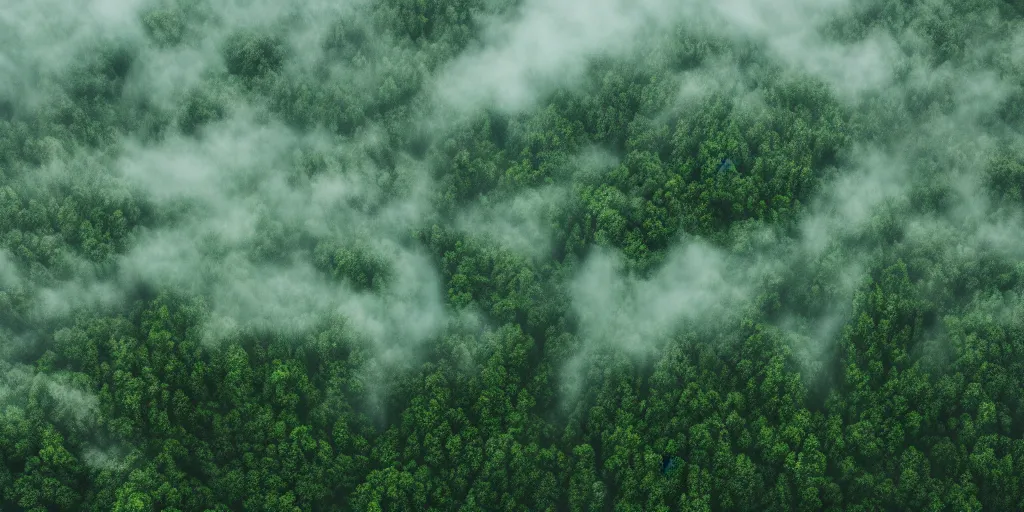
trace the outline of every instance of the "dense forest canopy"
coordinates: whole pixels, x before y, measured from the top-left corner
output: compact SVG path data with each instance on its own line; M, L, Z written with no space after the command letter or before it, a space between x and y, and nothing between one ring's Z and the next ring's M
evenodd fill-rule
M1024 8L1005 0L696 0L394 0L333 2L321 0L6 0L0 6L0 510L671 511L1014 511L1024 503Z

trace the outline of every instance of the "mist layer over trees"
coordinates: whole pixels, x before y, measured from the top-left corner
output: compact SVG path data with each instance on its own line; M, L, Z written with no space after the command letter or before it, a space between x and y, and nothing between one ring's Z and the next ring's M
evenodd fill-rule
M669 0L230 0L7 0L0 5L0 510L501 511L1024 511L1024 8L1008 1Z

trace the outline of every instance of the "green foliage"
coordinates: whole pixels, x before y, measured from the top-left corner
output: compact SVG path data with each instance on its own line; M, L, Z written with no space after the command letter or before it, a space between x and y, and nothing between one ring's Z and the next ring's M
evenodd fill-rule
M1020 13L997 2L871 2L828 23L827 42L860 42L881 32L917 35L898 40L909 61L930 62L926 81L900 61L892 78L900 87L842 98L825 81L793 71L755 44L681 28L644 47L643 58L593 58L578 81L537 97L537 106L507 114L490 105L459 119L434 103L435 79L460 53L502 41L482 32L495 20L516 19L523 2L395 0L365 3L309 32L289 31L301 15L279 22L221 20L209 2L183 0L140 14L146 48L107 42L77 49L82 54L33 102L0 110L0 510L290 510L725 511L1023 510L1024 506L1024 273L1015 231L1024 194L1024 151L1009 143L976 162L952 148L910 148L907 191L889 203L874 204L863 229L816 252L800 246L816 194L827 180L849 170L863 144L883 147L909 140L943 116L984 117L977 123L998 136L1021 125L1020 91L1009 86L988 117L959 102L965 87L955 73L985 64L1005 83L1019 83L1024 70L993 32L1010 34ZM256 197L210 209L252 214L254 234L224 251L257 265L309 264L346 302L381 293L397 310L404 279L437 280L449 323L413 350L400 339L376 339L357 328L373 319L326 314L302 332L280 332L259 318L212 341L208 336L224 307L211 298L156 285L133 288L122 258L142 239L193 213L153 203L117 175L123 146L149 148L176 126L190 140L207 140L236 104L312 137L265 186L286 187L281 201L350 199L352 211L382 221L366 234L360 220L331 215L309 220ZM601 346L586 338L568 286L595 247L620 249L628 279L651 277L685 234L769 268L764 282L753 283L746 309L688 325L637 358L611 340ZM553 205L552 256L517 253L452 220L471 210L548 187L566 192L566 203ZM216 40L222 61L181 96L148 100L132 80L153 51L199 50ZM61 292L101 301L105 288L129 289L125 302L57 313ZM409 277L392 256L409 248L426 253L437 274ZM988 194L976 211L950 209L976 188ZM716 85L691 95L693 84L712 76ZM304 42L323 50L293 56ZM426 213L410 226L403 221L409 211ZM227 26L228 38L204 34ZM718 171L722 157L735 167Z
M180 12L172 10L164 10L154 10L145 14L142 18L143 25L147 33L158 45L165 46L173 46L182 42L185 30L185 21Z
M380 253L365 245L347 244L343 246L321 243L315 250L315 259L319 268L335 278L343 278L358 290L383 290L391 277L392 271L388 262Z
M1012 153L995 157L987 170L987 181L993 195L999 199L1015 201L1019 203L1024 202L1024 155L1018 151L1016 155Z
M223 49L223 55L228 73L244 79L256 79L280 70L284 63L286 55L284 43L280 38L270 34L251 32L243 32L232 35L226 42Z
M181 131L188 135L194 135L205 124L222 119L226 113L222 104L208 94L200 90L196 90L187 96L183 106L178 115L177 123Z

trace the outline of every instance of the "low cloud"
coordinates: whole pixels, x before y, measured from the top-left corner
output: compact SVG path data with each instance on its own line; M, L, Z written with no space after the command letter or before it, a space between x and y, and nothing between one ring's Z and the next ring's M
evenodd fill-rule
M83 49L96 47L104 43L131 41L138 43L144 35L138 16L149 0L90 0L69 3L56 0L9 0L0 9L0 100L17 100L18 106L37 107L52 90L52 79L79 60Z
M10 253L6 249L0 248L0 290L6 291L20 286L22 281L21 275Z
M764 277L769 269L759 262L748 262L700 241L688 241L670 250L663 265L649 278L642 279L624 275L623 259L616 253L600 249L587 258L573 279L570 287L573 305L583 330L581 334L593 344L610 345L630 353L641 354L656 348L687 324L724 324L725 319L733 317L750 300L759 280Z
M485 26L482 45L470 49L446 66L436 81L435 92L441 104L453 108L471 111L486 105L508 112L517 112L532 106L540 96L561 86L571 85L580 79L590 59L603 56L623 57L637 48L645 34L668 28L682 13L666 0L601 0L583 3L573 0L540 1L528 0L511 20L495 20Z
M427 173L418 163L399 159L394 168L382 169L367 154L382 143L383 134L370 130L353 139L335 139L318 132L299 134L280 124L260 118L240 104L222 120L206 125L197 137L172 134L157 143L126 141L115 155L96 156L83 166L50 165L47 176L50 183L63 183L71 173L102 173L104 168L114 168L121 184L154 209L153 223L134 232L129 250L115 258L113 272L69 255L75 278L36 291L34 314L41 319L59 319L77 309L103 310L117 307L140 286L205 297L212 311L205 337L213 343L246 328L269 329L296 334L312 327L325 315L342 315L350 326L383 351L413 347L437 333L447 319L439 277L428 256L412 241L410 233L424 222L430 209ZM385 265L389 275L383 287L362 291L343 269L336 274L332 252L319 266L313 254L321 247L364 246ZM12 266L3 265L0 280L17 282Z
M567 191L562 187L551 186L543 188L528 190L510 199L492 204L483 200L459 215L456 225L459 229L472 235L482 237L514 252L537 258L543 258L550 255L554 217L557 209L567 198Z
M5 406L26 407L27 401L33 398L43 402L51 414L51 420L63 425L79 427L94 426L98 417L99 401L95 395L86 390L82 382L75 382L73 376L61 373L53 374L40 373L30 366L10 363L0 360L0 407Z

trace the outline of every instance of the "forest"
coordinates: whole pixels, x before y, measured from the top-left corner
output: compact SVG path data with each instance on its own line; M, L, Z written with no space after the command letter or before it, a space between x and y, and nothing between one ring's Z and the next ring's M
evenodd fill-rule
M0 4L0 511L687 511L1022 511L1024 505L1024 6L1007 0L349 0L6 0Z

